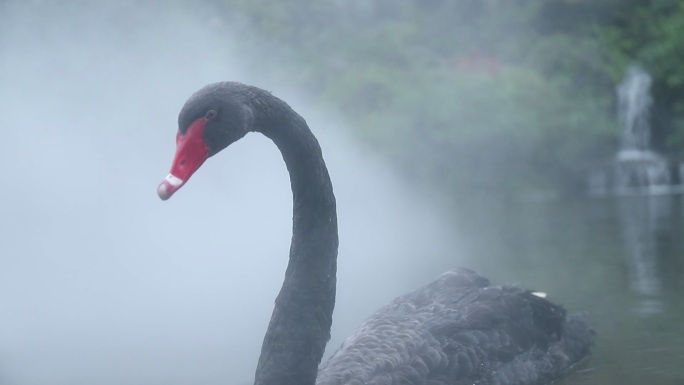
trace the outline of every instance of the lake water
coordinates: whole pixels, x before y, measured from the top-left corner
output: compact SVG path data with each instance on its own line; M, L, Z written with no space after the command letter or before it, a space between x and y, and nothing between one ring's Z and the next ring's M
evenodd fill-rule
M466 211L461 210L457 215L469 219L459 226L472 255L479 257L469 262L470 267L483 271L496 283L520 282L531 288L548 292L552 300L562 303L571 311L586 310L598 335L592 356L558 384L684 384L684 221L684 202L681 195L617 197L523 203L499 202L473 205Z

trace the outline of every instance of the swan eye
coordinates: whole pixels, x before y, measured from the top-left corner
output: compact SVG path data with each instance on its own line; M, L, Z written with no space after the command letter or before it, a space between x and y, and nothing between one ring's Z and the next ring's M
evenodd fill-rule
M205 119L208 120L212 120L216 118L217 116L217 112L214 110L208 110L205 115Z

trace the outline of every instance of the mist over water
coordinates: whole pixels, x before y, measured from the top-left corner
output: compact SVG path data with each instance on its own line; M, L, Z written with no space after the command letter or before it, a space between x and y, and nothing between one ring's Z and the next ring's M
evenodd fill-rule
M292 79L284 80L252 68L257 61L274 66L265 47L244 47L244 37L252 33L237 21L231 24L198 5L185 8L172 2L142 4L29 0L0 3L0 250L0 385L161 384L252 384L262 340L284 274L291 233L292 201L287 171L277 148L266 138L252 133L208 161L170 201L160 202L155 190L169 170L175 149L178 111L191 93L208 83L232 79L271 90L304 116L321 143L337 196L340 237L337 302L327 354L332 353L360 322L388 300L424 284L443 271L458 266L473 268L497 283L517 283L545 293L572 312L586 310L599 338L590 358L557 384L682 384L684 263L684 199L681 195L606 197L599 199L533 199L523 202L490 199L486 193L465 203L453 196L453 207L439 206L397 177L367 148L350 139L344 117L316 110L316 95L303 94ZM485 180L502 173L475 167ZM505 116L507 110L485 112Z
M266 138L252 134L207 162L185 187L168 202L161 202L154 191L168 171L174 153L177 112L190 94L207 83L225 80L243 81L271 90L304 116L322 144L338 199L340 238L338 298L329 353L376 307L397 295L423 284L445 269L462 265L459 241L431 205L392 176L390 172L346 137L343 120L319 115L306 101L314 97L265 79L241 66L239 39L246 31L232 31L201 10L110 3L61 5L56 2L28 1L3 4L0 14L0 160L4 164L0 194L0 384L110 384L251 383L262 340L285 269L291 231L291 196L287 173L278 150Z

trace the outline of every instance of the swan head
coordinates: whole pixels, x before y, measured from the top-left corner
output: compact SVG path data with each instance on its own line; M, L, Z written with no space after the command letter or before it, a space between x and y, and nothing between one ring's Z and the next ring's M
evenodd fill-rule
M170 172L158 187L157 193L162 200L167 200L186 183L207 159L241 138L250 131L253 121L253 114L251 109L245 102L239 86L235 83L216 83L203 88L191 96L180 111L178 119L178 131L176 137L176 150Z

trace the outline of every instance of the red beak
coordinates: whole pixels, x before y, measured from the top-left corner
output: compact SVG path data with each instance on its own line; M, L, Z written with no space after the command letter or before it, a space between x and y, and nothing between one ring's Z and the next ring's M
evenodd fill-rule
M158 187L157 193L162 200L167 200L188 181L188 180L199 168L209 156L209 149L205 142L203 133L206 120L203 117L192 123L184 135L178 132L176 140L177 148L170 172Z

